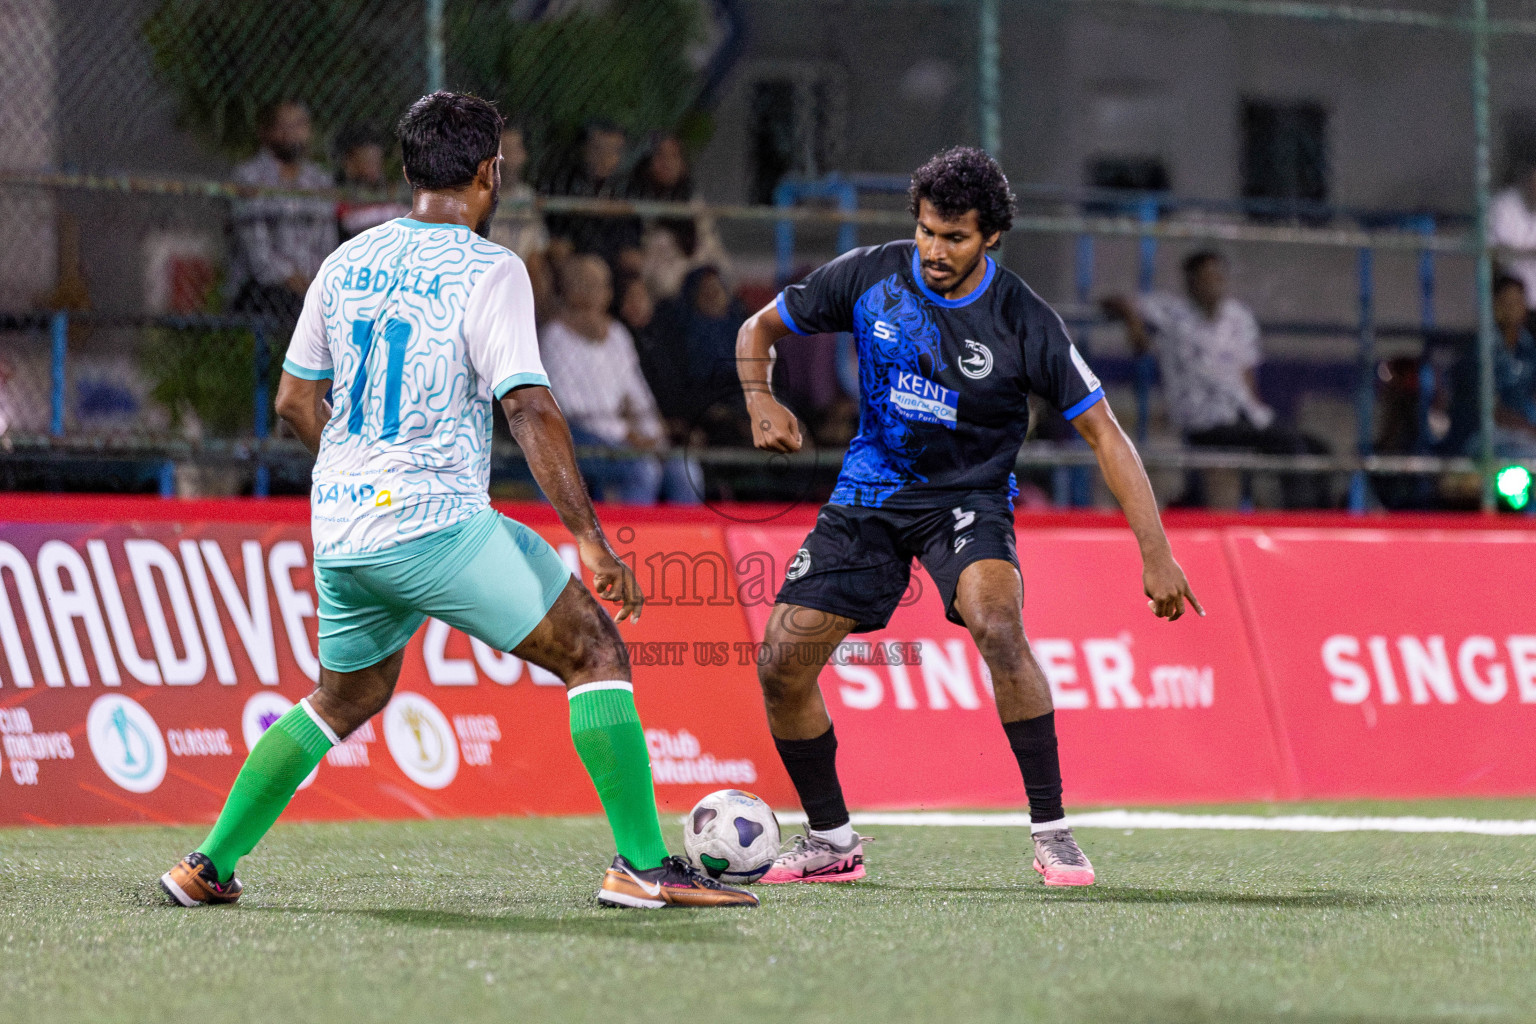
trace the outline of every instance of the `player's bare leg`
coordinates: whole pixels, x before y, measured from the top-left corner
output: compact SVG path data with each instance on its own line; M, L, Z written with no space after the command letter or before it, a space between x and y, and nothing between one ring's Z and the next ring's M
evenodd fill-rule
M243 888L233 872L239 860L250 852L276 821L300 785L330 748L388 705L399 676L403 659L403 649L362 670L341 673L322 667L316 689L271 726L254 747L232 788L215 826L203 843L161 877L161 887L174 901L185 907L236 902Z
M601 798L620 851L605 874L597 899L606 906L651 909L673 906L756 906L759 900L746 891L721 884L696 871L681 858L667 854L661 835L644 736L634 709L628 652L613 620L574 576L543 618L511 653L558 676L565 683L570 704L573 740Z
M764 657L760 661L758 673L772 734L778 739L807 740L823 735L833 725L817 682L832 652L852 630L856 622L846 617L796 605L776 604L764 633Z
M989 558L968 564L959 577L955 602L992 676L996 707L1023 775L1031 809L1034 866L1049 886L1093 884L1094 870L1076 843L1066 823L1061 800L1061 781L1050 687L1029 646L1022 624L1023 585L1019 572L1011 562Z
M810 820L806 836L799 836L760 881L767 884L790 882L851 881L864 877L862 838L852 831L835 768L836 738L817 680L834 649L857 624L850 618L792 604L776 604L764 634L764 656L759 662L759 674L771 733Z

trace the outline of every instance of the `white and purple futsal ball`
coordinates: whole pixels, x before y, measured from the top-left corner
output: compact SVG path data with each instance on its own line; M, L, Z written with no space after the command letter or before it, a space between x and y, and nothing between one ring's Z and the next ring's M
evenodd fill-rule
M731 789L713 792L702 799L689 814L685 826L685 850L690 862L713 878L729 882L748 883L758 880L772 865L781 847L780 827L770 806L752 793Z

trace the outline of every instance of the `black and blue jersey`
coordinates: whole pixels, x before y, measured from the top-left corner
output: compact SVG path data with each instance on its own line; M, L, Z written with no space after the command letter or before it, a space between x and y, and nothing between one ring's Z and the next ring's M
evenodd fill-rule
M945 299L924 285L915 241L900 241L847 252L781 293L775 304L784 324L797 334L851 332L856 340L860 370L860 422L830 500L835 505L908 509L933 507L962 494L981 491L1017 493L1011 469L1028 427L1028 394L1037 392L1071 420L1104 398L1100 382L1074 347L1060 317L1017 276L988 258L981 285L961 299Z

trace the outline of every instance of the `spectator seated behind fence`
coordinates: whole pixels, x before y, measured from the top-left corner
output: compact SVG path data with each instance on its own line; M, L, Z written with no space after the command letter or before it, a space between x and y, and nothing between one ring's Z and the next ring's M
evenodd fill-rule
M1216 252L1205 250L1191 254L1183 263L1185 294L1153 293L1132 298L1113 297L1103 303L1106 314L1125 321L1129 341L1136 352L1156 351L1170 418L1192 446L1248 450L1266 454L1321 454L1329 451L1324 444L1277 423L1275 413L1256 394L1255 373L1262 359L1258 324L1249 307L1229 295L1226 260ZM1294 508L1318 507L1327 501L1324 482L1311 475L1292 474L1282 478L1286 506Z
M675 361L694 408L693 421L712 445L750 445L751 431L736 374L735 338L747 316L747 310L730 292L720 271L713 266L702 266L688 273L679 295L658 305L656 332L661 342L673 348Z
M572 256L559 269L561 312L540 331L540 350L552 390L568 421L579 452L581 469L590 486L606 500L634 504L653 504L662 496L675 503L698 503L703 482L678 453L670 451L654 398L642 374L629 331L609 314L613 296L610 271L600 256ZM591 448L606 451L591 455Z
M1490 234L1494 244L1517 249L1536 249L1536 166L1527 169L1517 182L1497 194L1492 201L1489 213ZM1505 274L1521 280L1528 309L1536 308L1536 253L1500 260Z
M544 182L543 191L548 195L608 199L623 198L628 187L620 172L627 140L624 130L611 123L599 121L584 126L574 159ZM552 213L545 217L552 242L576 254L599 254L614 268L638 271L642 266L640 221L632 216L589 213Z
M286 334L297 320L307 288L324 260L339 244L335 204L330 198L274 195L238 200L233 206L232 257L228 285L234 311L276 317L281 331ZM329 190L334 184L323 168L305 158L312 140L312 124L306 105L289 99L264 111L258 122L261 150L255 158L235 168L233 179L239 185L300 190Z
M656 218L645 224L642 241L645 280L653 296L660 300L678 295L689 272L703 266L714 266L728 279L731 275L730 261L712 217L702 211L692 216ZM627 192L630 198L649 201L702 204L702 198L696 191L682 144L674 134L656 132L629 180Z
M554 288L548 257L550 238L544 218L533 207L535 192L522 177L529 161L524 131L520 126L510 125L502 133L501 149L503 160L501 170L502 180L501 203L491 228L490 239L518 255L528 270L535 300L536 314L541 322L554 305Z
M337 142L338 168L337 183L341 188L363 192L381 193L386 189L385 170L385 147L380 137L367 129L350 125L339 134ZM400 203L386 200L362 198L344 198L337 203L337 220L341 240L346 241L367 230L408 214L410 208Z
M642 277L636 273L619 278L611 313L630 332L645 381L655 399L669 439L675 445L686 446L689 442L693 422L699 414L698 396L689 388L683 347L662 332L662 323L657 319L655 302Z
M1494 453L1501 458L1536 459L1536 339L1530 330L1526 286L1516 277L1501 277L1494 285L1494 310L1499 336L1493 359L1495 397ZM1468 445L1467 454L1476 455L1481 451L1481 434L1474 434Z

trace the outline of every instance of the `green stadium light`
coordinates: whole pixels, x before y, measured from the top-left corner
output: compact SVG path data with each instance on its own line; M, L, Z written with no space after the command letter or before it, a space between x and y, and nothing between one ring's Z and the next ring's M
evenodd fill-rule
M1498 495L1509 508L1515 511L1523 510L1530 503L1532 496L1533 480L1531 472L1522 465L1509 465L1499 470L1495 477L1495 488Z

